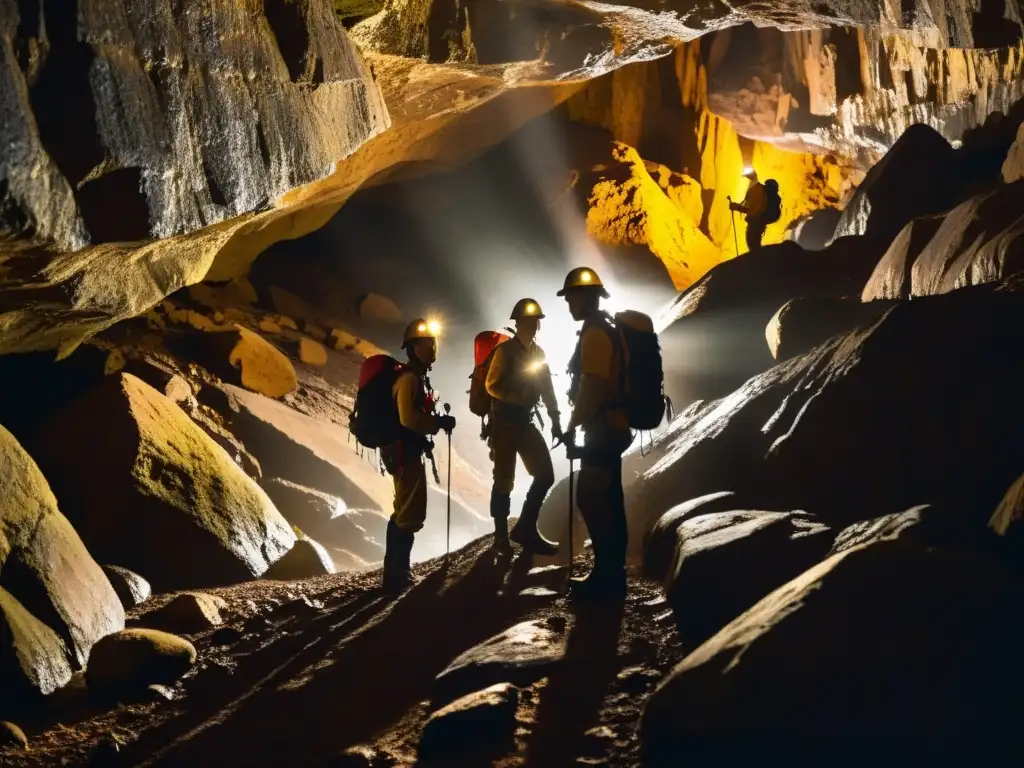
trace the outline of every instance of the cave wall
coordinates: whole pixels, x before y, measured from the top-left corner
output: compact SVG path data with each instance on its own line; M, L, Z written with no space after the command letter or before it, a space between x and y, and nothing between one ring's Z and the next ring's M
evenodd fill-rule
M736 238L728 198L741 201L749 185L742 175L745 166L753 167L761 179L776 178L783 198L783 216L766 231L765 243L783 241L791 224L816 210L840 206L862 175L848 158L793 151L765 142L750 140L738 134L731 122L713 113L708 107L707 72L702 53L702 40L679 46L671 57L631 65L588 84L586 88L568 100L566 107L569 119L608 130L616 140L636 149L643 159L681 173L699 185L698 199L683 207L691 225L705 234L720 253L708 266L736 255L736 241L744 253L745 224L742 217L735 217Z

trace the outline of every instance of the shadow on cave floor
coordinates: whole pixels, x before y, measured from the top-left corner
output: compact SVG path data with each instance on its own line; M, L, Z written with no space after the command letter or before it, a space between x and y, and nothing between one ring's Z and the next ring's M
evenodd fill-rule
M460 653L507 628L538 606L537 600L517 596L530 565L529 558L510 559L495 554L484 540L453 555L449 568L439 565L421 582L392 603L379 595L337 624L316 634L303 630L307 642L299 652L238 696L196 696L205 701L202 718L193 716L189 722L173 721L144 735L121 754L120 765L173 766L223 765L231 762L252 766L289 764L300 749L303 764L311 764L371 738L430 696L434 678ZM507 583L507 595L497 593Z

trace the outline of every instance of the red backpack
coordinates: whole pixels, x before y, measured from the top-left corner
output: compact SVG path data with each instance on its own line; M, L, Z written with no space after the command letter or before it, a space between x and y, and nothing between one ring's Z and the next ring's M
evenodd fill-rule
M470 377L471 381L471 387L469 391L469 406L472 413L483 418L489 415L491 406L491 397L486 390L486 379L488 370L496 349L500 344L510 340L511 336L496 331L484 331L477 334L474 340L474 369Z
M349 420L349 430L359 443L368 448L378 448L396 443L402 434L397 406L393 396L393 387L398 377L408 366L385 354L368 357L361 365L355 404Z

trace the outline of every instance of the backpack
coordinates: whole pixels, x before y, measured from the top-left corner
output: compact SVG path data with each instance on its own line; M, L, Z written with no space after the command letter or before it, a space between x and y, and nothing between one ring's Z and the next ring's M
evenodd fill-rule
M500 344L508 341L511 337L503 333L492 331L484 331L477 334L474 340L474 369L470 377L469 404L470 410L473 414L482 418L490 414L492 397L486 392L486 381L487 373L495 351Z
M658 427L664 419L667 410L672 407L664 392L664 374L659 340L649 316L637 311L628 310L618 313L600 324L611 336L619 354L620 366L620 378L617 389L617 402L626 412L630 428L640 431L649 431ZM580 350L578 346L569 370L573 378L573 390L569 398L574 400L579 379Z
M764 186L765 192L765 210L761 217L764 222L768 224L778 221L781 216L781 211L782 201L777 182L773 184L774 180L768 180Z
M393 393L393 387L399 375L408 367L389 355L379 354L367 358L361 365L355 404L349 419L349 430L360 444L370 449L383 447L397 442L401 436L401 424Z

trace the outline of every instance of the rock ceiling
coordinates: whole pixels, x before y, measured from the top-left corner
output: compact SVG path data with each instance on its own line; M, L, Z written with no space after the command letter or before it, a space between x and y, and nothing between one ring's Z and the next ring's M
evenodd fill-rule
M698 37L699 65L679 71L681 106L717 113L743 135L788 147L829 151L867 162L879 156L911 122L929 122L951 139L1021 97L1021 15L1016 1L884 3L878 2L660 3L532 2L396 0L383 4L320 0L82 0L52 1L0 0L0 100L4 149L0 169L0 353L53 347L67 353L91 333L145 310L176 289L205 279L224 280L243 274L260 251L277 240L300 236L324 224L356 189L403 174L432 172L468 161L530 119L577 95L577 105L595 78L657 60ZM660 119L655 104L638 116L612 87L606 123L673 119L676 95ZM687 105L687 91L701 96Z

